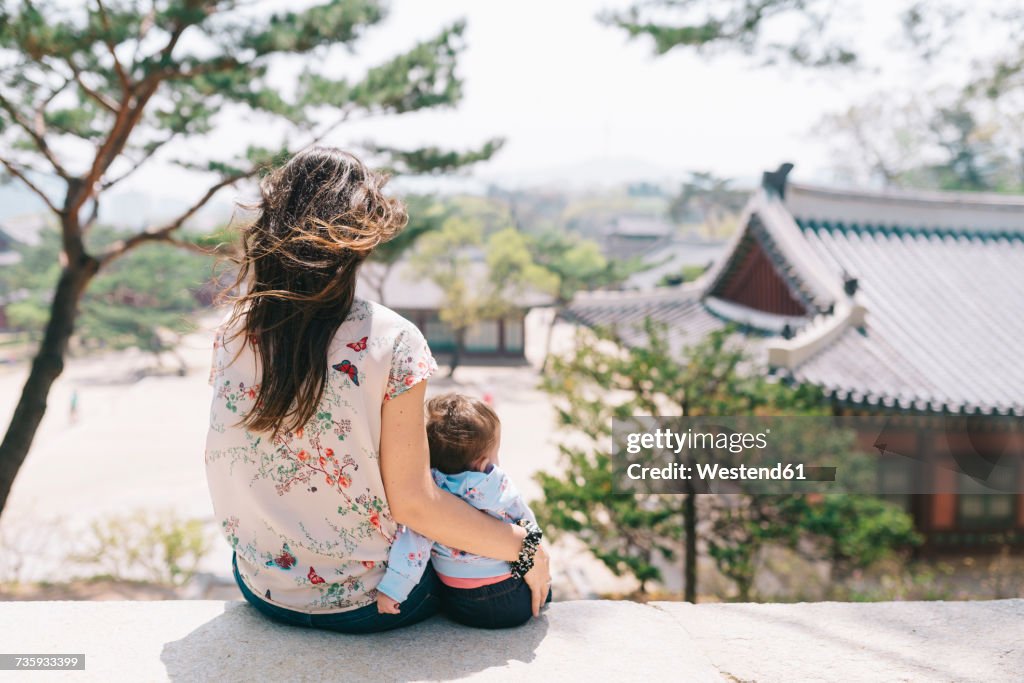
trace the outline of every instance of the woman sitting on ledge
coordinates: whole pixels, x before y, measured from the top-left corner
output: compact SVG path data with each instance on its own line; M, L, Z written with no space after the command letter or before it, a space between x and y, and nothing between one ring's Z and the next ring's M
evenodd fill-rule
M265 615L285 623L350 633L378 632L420 622L441 609L442 585L430 567L403 603L400 614L379 614L376 588L384 575L389 551L401 524L450 547L516 564L532 594L534 616L548 594L550 579L547 553L527 538L527 528L496 519L435 486L430 471L424 419L425 381L437 367L425 340L415 326L386 307L354 297L358 266L376 246L395 236L407 222L404 205L382 193L386 179L349 154L330 148L313 148L300 153L262 182L258 218L243 231L243 251L237 283L239 293L228 320L217 330L211 379L214 391L206 449L207 476L215 513L234 552L234 575L245 598Z

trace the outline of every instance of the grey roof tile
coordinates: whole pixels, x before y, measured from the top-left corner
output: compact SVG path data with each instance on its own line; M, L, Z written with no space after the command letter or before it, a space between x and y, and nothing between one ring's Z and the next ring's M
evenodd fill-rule
M764 230L766 251L782 272L820 304L842 287L844 273L858 279L857 301L868 309L863 327L849 329L788 372L795 380L820 385L840 401L915 410L1024 415L1024 199L1018 197L925 193L859 193L793 186L783 204L759 192L746 212L749 233L734 238L730 250L749 248L749 236ZM717 278L727 271L731 250L699 286L654 290L644 294L612 294L579 298L570 309L573 316L586 325L638 326L648 315L669 325L672 348L682 350L712 329L721 329L726 322L704 304ZM635 343L642 339L624 335L625 341Z
M911 230L849 229L838 223L827 229L804 228L804 235L819 257L857 276L868 313L865 334L849 329L840 339L795 369L795 378L824 386L839 385L858 390L868 396L912 396L943 403L949 409L980 407L986 413L1000 408L1024 412L1024 365L1020 361L1024 347L1024 233L998 235L980 230L957 234L938 230Z
M667 325L668 343L674 352L679 352L699 341L712 331L724 328L727 323L709 310L701 299L700 290L685 286L656 289L657 294L596 292L577 298L567 311L570 318L590 327L613 327L620 338L628 344L642 343L644 338L643 325L647 317Z

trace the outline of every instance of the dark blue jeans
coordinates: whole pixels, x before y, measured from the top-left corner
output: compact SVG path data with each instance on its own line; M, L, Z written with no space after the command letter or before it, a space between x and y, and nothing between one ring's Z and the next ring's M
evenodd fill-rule
M459 589L442 584L442 590L445 612L451 619L465 625L477 628L498 629L515 627L526 623L532 616L532 597L530 589L522 579L510 578L498 583L471 589ZM551 602L552 596L550 590L545 602Z
M419 583L401 605L401 615L379 614L376 603L357 609L339 613L311 614L288 609L272 604L253 594L239 575L236 561L233 557L233 574L244 598L260 612L273 620L287 624L352 634L360 634L380 632L412 625L420 622L439 612L441 607L441 591L443 587L430 564Z

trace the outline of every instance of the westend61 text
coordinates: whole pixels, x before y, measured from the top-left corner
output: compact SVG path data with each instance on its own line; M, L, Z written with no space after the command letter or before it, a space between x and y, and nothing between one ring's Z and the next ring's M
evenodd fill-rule
M627 468L627 476L634 480L656 479L665 480L690 480L695 479L703 481L756 480L806 480L803 464L788 464L778 463L773 466L765 466L753 467L745 465L726 467L715 464L701 464L687 465L680 463L674 463L661 467L647 467L634 463Z

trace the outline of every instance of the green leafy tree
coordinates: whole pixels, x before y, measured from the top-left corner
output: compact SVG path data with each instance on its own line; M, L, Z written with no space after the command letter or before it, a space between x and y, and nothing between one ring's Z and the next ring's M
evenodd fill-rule
M992 131L985 131L968 103L960 101L951 106L939 108L932 118L929 128L935 139L935 144L943 151L944 163L926 166L923 170L935 178L934 183L941 189L975 191L1000 189L1001 178L1007 165L1017 161L1008 159L992 135ZM1019 176L1013 179L1019 189L1020 181Z
M745 602L751 599L756 576L759 551L765 544L778 541L787 531L784 525L787 520L780 512L774 498L733 495L727 495L711 510L710 529L706 536L708 553L721 573L736 584L738 600ZM788 530L795 531L797 526L793 525Z
M503 205L488 198L469 196L450 197L440 201L430 196L412 195L406 198L410 222L395 238L376 248L369 260L370 266L362 269L361 276L373 290L379 302L386 305L386 285L389 278L399 264L408 260L420 238L439 229L449 217L460 216L481 225L484 237L510 225L510 213Z
M210 257L186 251L148 247L134 250L98 276L82 299L79 336L84 344L116 349L139 348L152 353L159 365L166 353L176 358L180 372L184 373L187 366L176 350L181 335L193 330L192 315L203 308L198 296L199 288L212 280L213 263Z
M812 561L824 561L829 564L833 585L840 585L857 569L865 569L876 563L920 544L923 539L915 529L911 516L891 503L873 496L844 494L811 495L736 495L720 496L710 512L710 527L706 537L709 554L722 574L735 583L739 601L748 601L752 598L760 548L770 543L786 546ZM817 435L803 434L819 440L818 449L842 448L843 435L822 433ZM855 453L850 453L843 458L844 467L850 466Z
M555 358L541 385L555 397L560 425L585 438L581 444L575 440L560 446L567 467L562 475L541 473L537 476L545 495L536 512L549 525L577 533L588 546L615 574L633 574L644 589L648 581L661 579L656 558L673 559L677 554L675 540L684 539L684 598L695 603L697 594L697 492L692 488L681 496L660 495L612 496L609 454L605 453L613 418L625 419L633 415L741 415L751 413L763 399L762 378L737 372L746 355L723 331L715 332L688 351L685 363L678 360L663 326L648 320L643 325L644 344L624 345L613 330L579 331L575 351L567 357Z
M713 237L724 237L731 217L735 222L735 218L749 199L749 191L731 188L732 181L707 172L693 172L672 201L669 211L672 218L679 224L695 218L706 227L708 233Z
M880 181L889 187L914 187L941 190L1019 192L1024 184L1024 155L1024 130L1014 121L993 112L987 100L967 92L933 93L926 98L876 96L866 103L823 118L816 131L835 147L836 170L856 180Z
M373 289L379 303L386 305L386 284L395 267L408 255L419 240L425 235L440 228L448 212L445 206L427 197L419 196L412 196L405 198L409 215L409 223L397 236L376 248L369 260L369 267L364 266L360 275Z
M825 541L814 521L823 506L831 506L832 495L786 495L758 493L756 494L707 496L703 498L709 524L705 539L708 554L714 561L718 570L735 584L740 602L752 599L762 549L768 544L783 545L813 559L835 560L821 548ZM774 422L771 435L772 455L780 462L796 462L812 465L824 460L843 463L843 486L868 486L875 476L872 457L858 451L854 431L835 427L829 422L803 418L828 416L830 412L820 392L812 387L795 388L767 383L761 386L762 402L755 411L760 414L788 415L792 419ZM859 529L833 529L838 532L859 533L880 523L874 507L863 506L864 518L850 521ZM901 539L885 539L878 537L880 553L888 553ZM910 517L897 510L901 525L913 526ZM892 520L887 518L880 521L884 524ZM867 558L866 565L875 561Z
M689 265L682 267L678 272L665 274L659 279L658 286L677 286L687 282L692 282L698 279L708 269L708 265Z
M197 295L200 287L211 279L213 264L209 255L183 250L170 250L147 247L134 250L99 274L82 297L76 336L84 347L119 349L135 347L152 352L159 363L164 352L176 353L175 343L180 335L192 329L190 315L202 307ZM21 262L10 268L10 275L21 283L22 297L12 309L10 317L13 325L39 336L46 323L53 282L59 270L60 235L55 231L46 231L38 245L21 249ZM97 226L90 234L90 242L110 244L125 237L122 233Z
M965 42L982 30L993 45L1006 45L984 61L979 61L961 83L946 85L954 94L918 93L908 101L902 93L880 93L846 112L827 116L818 133L831 143L837 131L844 140L839 171L881 180L889 185L965 191L986 190L1019 192L1024 185L1024 132L1021 128L1021 92L1024 87L1024 14L1013 6L952 0L916 0L895 11L890 47L914 64L933 72L942 67L944 58L956 65L973 46ZM843 67L851 70L866 64L866 52L856 38L867 31L850 31L848 27L864 19L856 16L860 3L823 0L644 0L624 11L604 14L602 19L634 36L651 39L658 55L680 48L709 56L730 52L746 54L764 66L783 63L809 67ZM847 157L858 161L850 169Z
M858 62L858 49L840 36L834 36L825 30L838 10L834 3L826 0L655 0L640 2L625 11L603 14L604 21L624 29L631 37L644 36L652 39L657 53L662 54L678 48L690 48L706 53L737 51L757 57L766 63L789 62L813 67L848 66ZM782 41L776 40L780 26L792 39Z
M924 540L914 528L912 518L892 503L875 497L845 494L833 494L819 497L791 497L786 500L787 514L798 520L800 527L816 542L810 546L810 556L829 561L834 580L842 580L858 569L863 569L904 549L919 545Z
M609 259L604 256L598 244L577 234L560 230L545 230L528 241L536 263L548 271L554 279L554 313L547 329L544 360L540 372L546 372L549 362L554 328L577 293L614 286L623 282L633 273L640 271L643 267L638 259L623 260Z
M436 284L443 292L444 300L439 313L441 320L449 325L453 333L455 343L450 365L449 377L454 374L464 352L466 332L477 323L503 317L519 309L522 297L531 292L550 290L555 285L550 273L534 262L526 237L513 227L506 227L486 237L483 222L459 215L453 215L446 219L439 230L430 233L420 240L418 251L413 260L414 269L421 276Z
M735 52L746 55L764 65L788 64L817 68L857 68L865 63L865 52L856 37L860 32L848 30L850 26L865 22L860 4L854 1L816 0L640 0L624 11L602 13L601 20L625 30L631 37L646 37L652 41L658 55L678 49L691 49L707 56ZM891 28L894 37L902 38L899 45L892 45L927 63L955 47L958 38L971 34L963 28L967 20L982 22L990 30L994 19L1016 27L1023 18L1018 11L959 0L916 0L897 8L891 27L871 25L874 34Z
M829 497L733 494L713 496L697 494L690 481L683 495L615 495L608 449L613 418L627 419L634 415L689 416L795 415L824 416L830 413L819 389L769 382L751 366L752 361L728 330L717 331L685 350L673 348L665 327L647 320L641 330L580 330L574 354L554 359L542 385L555 399L559 425L573 435L560 445L564 468L559 474L538 473L544 496L536 505L537 516L548 526L577 535L614 573L634 575L644 592L649 582L661 580L658 560L675 560L680 539L683 543L684 599L695 602L697 594L698 511L697 498L701 495L708 523L704 537L708 552L721 572L736 583L740 599L750 599L761 548L769 541L800 549L802 540L814 539L821 555L835 562L848 562L861 543L876 542L879 548L863 557L867 564L913 540L905 531L913 526L909 516L886 503L857 503L857 514L838 514ZM852 434L805 423L772 437L781 446L780 457L792 454L792 461L809 462L808 453L841 453L845 468L855 465Z
M384 2L377 0L333 0L273 14L243 3L202 0L94 0L83 4L25 1L0 4L0 138L3 144L0 163L7 175L35 193L60 223L61 263L42 340L0 449L0 510L42 419L50 387L61 372L81 299L97 274L140 245L153 242L180 243L177 232L224 188L253 177L298 148L323 139L346 121L454 105L462 95L462 82L456 71L464 24L455 23L354 79L332 77L321 69L356 48L359 39L386 16ZM284 124L281 140L255 142L240 154L229 154L216 144L192 145L210 154L177 162L211 182L181 214L94 252L84 239L109 191L144 165L189 139L215 141L226 120L220 113ZM417 173L444 170L486 157L500 144L493 141L474 153L447 152L434 148L399 150L368 144L380 164ZM277 87L271 76L277 66L302 69L288 88Z

